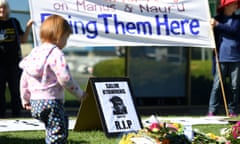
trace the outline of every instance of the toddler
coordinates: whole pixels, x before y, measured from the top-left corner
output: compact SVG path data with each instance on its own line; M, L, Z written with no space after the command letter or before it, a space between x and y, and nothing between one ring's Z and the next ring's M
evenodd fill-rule
M74 80L71 74L65 59L62 50L66 44L68 38L72 31L70 26L66 20L62 17L57 15L51 15L43 22L40 28L40 38L42 43L40 46L33 48L29 55L23 59L20 63L20 67L23 71L21 76L20 87L22 105L24 109L31 110L32 117L40 120L45 124L46 132L46 138L45 140L47 144L62 144L66 143L68 135L68 118L65 113L63 105L64 103L64 89L68 90L80 100L83 100L87 95L79 86Z

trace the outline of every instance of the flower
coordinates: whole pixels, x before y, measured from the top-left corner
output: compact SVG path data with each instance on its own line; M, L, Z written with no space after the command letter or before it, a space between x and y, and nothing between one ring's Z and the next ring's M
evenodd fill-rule
M193 140L192 143L195 144L202 142L209 143L226 144L238 144L240 143L240 139L238 139L240 136L240 121L235 124L230 126L231 127L224 128L220 130L220 136L218 136L212 133L207 133L207 134L199 132L200 131L194 131L195 135Z
M190 144L189 140L187 138L183 133L183 125L179 124L180 123L162 122L154 122L149 125L138 131L137 134L135 134L136 137L141 137L150 138L154 140L156 144ZM124 136L121 141L121 144L125 144L123 142L123 139L128 140L130 136L131 138L133 135L134 134L130 134L129 136Z
M196 129L192 130L194 135L193 134L193 138L190 142L184 134L184 127L182 124L173 122L159 122L155 121L151 123L150 123L142 129L135 133L131 133L124 135L119 143L120 144L138 144L133 142L131 139L134 138L145 138L151 141L154 141L154 144L211 144L240 144L240 121L235 124L220 130L220 136L217 135L213 133L203 133Z
M192 141L192 144L207 144L211 143L212 144L227 144L228 141L229 142L226 138L218 136L212 133L207 133L207 134L197 131L199 130L194 130L194 137ZM228 144L232 144L230 143L229 143Z
M207 136L214 140L217 140L218 136L214 135L216 134L211 133L207 133L206 136Z
M157 123L152 123L149 127L148 129L153 132L159 132L161 128L161 126Z
M238 121L234 126L233 124L232 131L232 135L234 139L237 139L240 135L240 121Z

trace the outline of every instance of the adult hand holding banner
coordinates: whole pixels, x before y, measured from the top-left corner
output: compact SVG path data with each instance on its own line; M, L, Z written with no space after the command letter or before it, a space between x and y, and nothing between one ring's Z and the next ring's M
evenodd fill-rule
M196 1L186 0L49 0L42 0L40 4L37 0L29 0L31 17L35 22L33 29L34 41L35 45L39 45L40 41L39 34L39 27L46 17L52 14L57 14L62 16L69 22L73 29L73 33L70 37L67 46L141 46L145 45L168 46L202 47L207 48L214 48L215 46L213 34L210 24L210 14L207 0Z

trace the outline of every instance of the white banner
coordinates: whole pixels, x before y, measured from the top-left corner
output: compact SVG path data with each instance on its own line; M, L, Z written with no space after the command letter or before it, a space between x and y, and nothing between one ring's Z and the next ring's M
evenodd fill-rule
M215 46L213 34L210 24L210 14L208 0L41 0L41 3L37 0L29 0L31 18L36 22L33 26L34 40L36 46L40 43L39 30L41 24L48 15L57 14L63 16L69 23L72 27L73 33L70 37L67 46L141 46L145 45L158 46L174 46L195 47L214 48Z

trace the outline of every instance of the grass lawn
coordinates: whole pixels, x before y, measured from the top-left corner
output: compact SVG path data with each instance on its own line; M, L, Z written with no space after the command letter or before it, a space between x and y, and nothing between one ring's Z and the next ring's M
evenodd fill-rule
M45 135L45 132L43 131L20 131L18 132L6 132L0 133L0 143L3 144L43 144L45 143L44 139ZM95 131L81 132L77 132L70 130L69 133L68 144L117 144L120 139L121 138L106 138L104 132L100 131Z
M100 130L85 131L77 132L69 129L69 133L68 144L116 144L120 141L121 137L108 138L106 137L104 132ZM46 131L20 131L16 132L4 132L0 133L0 143L3 144L44 144L45 132ZM219 125L211 124L209 125L195 125L194 124L193 129L197 129L205 133L213 133L217 135L220 135L220 129L225 128L223 127L228 127L231 125L227 125L221 124Z

